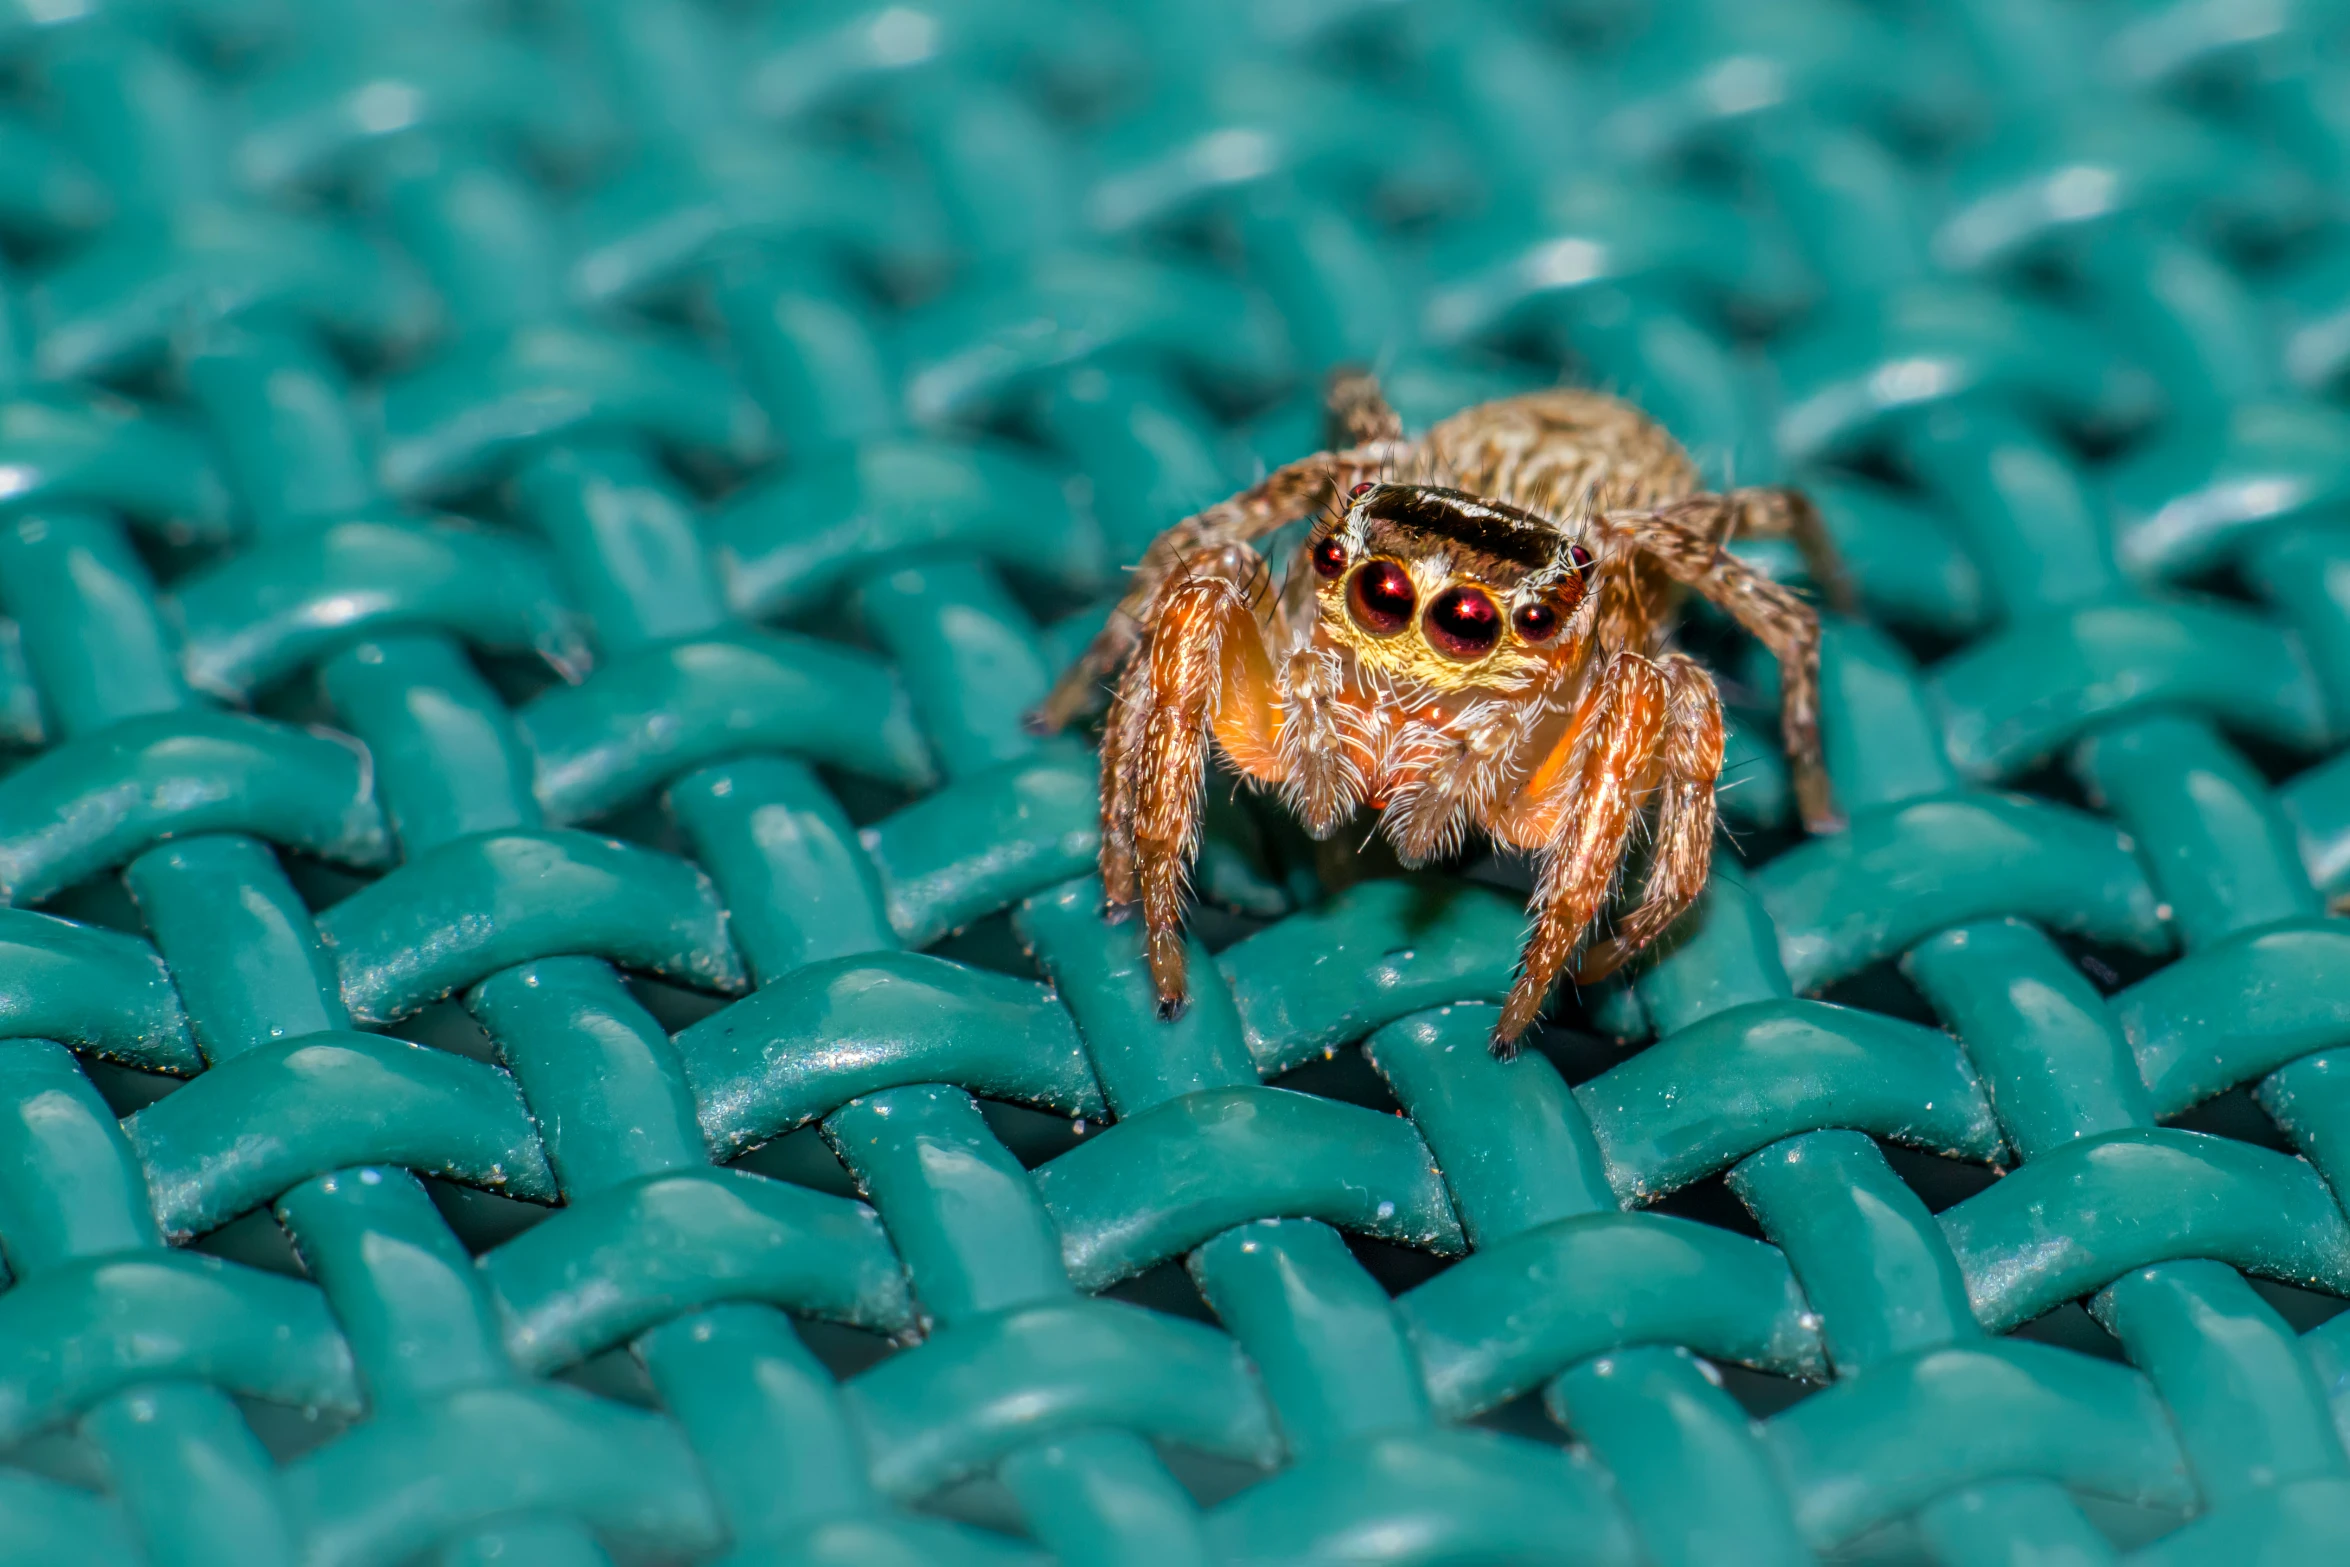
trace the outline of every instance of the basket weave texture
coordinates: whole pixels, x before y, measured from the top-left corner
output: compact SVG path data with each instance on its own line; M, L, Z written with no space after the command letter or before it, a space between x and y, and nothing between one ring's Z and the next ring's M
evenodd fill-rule
M2350 646L2350 84L2338 6L2038 0L733 4L733 0L8 0L0 6L0 604L0 1564L1279 1563L2300 1563L2350 1559L2350 1054ZM1317 378L1374 362L1409 424L1564 377L1632 395L1684 438L1716 483L1800 482L1817 496L1866 611L1828 629L1826 733L1848 832L1802 839L1770 738L1774 669L1713 620L1689 623L1734 704L1726 844L1699 910L1628 984L1573 997L1515 1065L1483 1050L1524 923L1507 865L1405 877L1218 790L1200 870L1190 1014L1156 1022L1134 930L1099 921L1092 751L1020 727L1156 530L1318 443Z

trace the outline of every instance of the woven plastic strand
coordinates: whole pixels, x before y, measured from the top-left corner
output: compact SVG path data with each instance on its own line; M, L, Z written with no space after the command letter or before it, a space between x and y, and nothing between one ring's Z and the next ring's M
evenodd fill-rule
M2341 6L1681 4L791 6L662 0L427 10L349 0L158 0L0 16L0 1556L36 1563L266 1564L1591 1562L2302 1563L2350 1553L2350 925L2350 239ZM1709 481L1809 490L1858 594L1824 629L1825 748L1849 830L1802 839L1772 736L1777 669L1703 609L1685 618L1731 709L1714 880L1654 956L1554 1012L1516 1063L1483 1050L1523 929L1521 870L1483 856L1403 877L1352 834L1315 846L1272 800L1210 789L1185 1017L1159 1021L1135 929L1099 920L1097 766L1088 739L1023 726L1157 531L1320 443L1319 376L1369 363L1409 425L1564 379L1636 399L1687 443ZM1764 539L1733 546L1808 591L1798 552Z

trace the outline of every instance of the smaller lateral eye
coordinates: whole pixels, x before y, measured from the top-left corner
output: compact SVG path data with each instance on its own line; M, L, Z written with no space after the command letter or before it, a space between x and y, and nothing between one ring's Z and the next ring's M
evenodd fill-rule
M1372 482L1362 482L1353 487L1349 493L1350 500L1359 500L1376 487Z
M1512 623L1517 635L1526 642L1537 643L1549 640L1558 631L1560 618L1556 610L1548 603L1536 601L1519 606L1512 616Z
M1326 579L1335 579L1344 572L1347 562L1347 555L1344 545L1336 535L1330 535L1314 544L1309 553L1313 568L1318 575Z
M1589 551L1580 545L1571 545L1569 551L1570 558L1576 571L1580 573L1588 569L1592 563L1593 558Z

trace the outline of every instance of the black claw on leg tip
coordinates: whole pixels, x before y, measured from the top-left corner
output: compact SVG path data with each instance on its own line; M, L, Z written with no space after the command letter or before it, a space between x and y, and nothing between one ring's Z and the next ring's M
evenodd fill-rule
M1100 918L1106 923L1113 925L1124 924L1132 918L1134 911L1134 904L1104 900L1099 909Z
M1022 715L1020 726L1027 735L1038 738L1050 737L1055 731L1055 725L1041 708L1030 710Z
M1170 1023L1178 1021L1188 1010L1189 1004L1188 997L1162 997L1156 1001L1156 1015L1161 1022Z
M1520 1053L1522 1047L1520 1039L1513 1037L1505 1037L1497 1030L1489 1040L1489 1051L1493 1058L1502 1063L1514 1061Z

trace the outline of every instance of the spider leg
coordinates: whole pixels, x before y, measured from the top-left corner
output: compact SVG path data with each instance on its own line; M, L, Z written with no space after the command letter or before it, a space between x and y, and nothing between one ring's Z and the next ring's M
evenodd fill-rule
M1795 545L1809 575L1832 610L1846 616L1857 612L1857 593L1834 542L1827 533L1817 507L1805 493L1789 486L1733 489L1722 498L1726 501L1716 535L1708 540L1718 548L1736 537L1787 539Z
M1822 755L1818 723L1818 660L1820 632L1816 613L1796 595L1712 543L1732 502L1720 495L1702 495L1653 511L1618 511L1599 514L1592 522L1600 536L1660 567L1669 578L1695 589L1764 643L1782 667L1781 731L1803 820L1810 832L1823 833L1840 830L1844 819L1835 807Z
M1691 659L1675 653L1659 661L1666 688L1666 717L1658 754L1657 827L1654 849L1640 904L1617 922L1615 935L1587 950L1575 976L1578 984L1596 984L1662 934L1703 890L1707 877L1716 822L1715 790L1722 763L1723 733L1719 696L1709 675Z
M1031 727L1044 734L1060 730L1084 708L1101 679L1125 663L1163 612L1157 600L1189 561L1269 534L1289 521L1339 500L1352 485L1401 465L1411 450L1407 442L1366 444L1343 452L1323 452L1283 466L1246 490L1172 526L1155 539L1132 574L1126 594L1081 656L1064 672L1031 719Z
M1249 591L1263 563L1246 547L1233 546L1173 582L1164 597L1145 658L1137 660L1120 692L1122 739L1114 784L1106 778L1102 862L1108 914L1116 919L1138 891L1145 921L1146 948L1161 1017L1173 1020L1187 1005L1186 958L1182 929L1188 869L1198 847L1206 755L1211 731L1243 772L1273 783L1283 776L1277 737L1280 695ZM1113 792L1131 817L1131 863L1122 873L1108 825Z
M1493 1036L1493 1053L1505 1059L1515 1054L1519 1037L1535 1019L1550 988L1605 903L1616 878L1666 726L1669 682L1660 667L1640 654L1619 653L1602 672L1593 695L1537 774L1505 834L1513 837L1547 821L1556 823L1543 847L1533 904L1534 920L1522 953L1518 975Z
M1136 900L1135 775L1131 760L1142 747L1149 710L1149 658L1131 660L1123 673L1104 725L1100 758L1101 847L1099 861L1104 893L1103 914L1114 921L1124 921Z
M1401 417L1387 401L1374 373L1356 367L1334 371L1325 383L1326 439L1333 447L1352 447L1375 443L1400 444L1404 438Z

